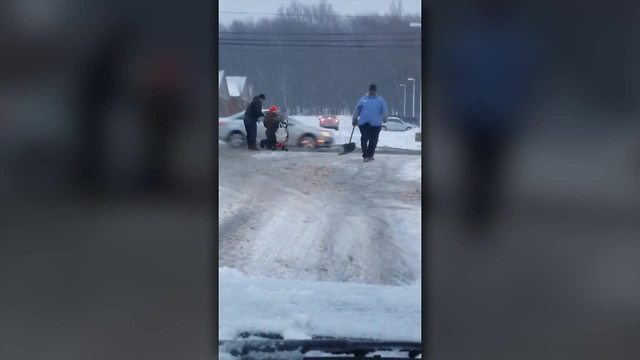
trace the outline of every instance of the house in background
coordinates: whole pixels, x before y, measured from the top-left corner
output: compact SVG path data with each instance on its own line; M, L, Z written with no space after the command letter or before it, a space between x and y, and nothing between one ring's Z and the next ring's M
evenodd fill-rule
M228 87L229 96L228 109L231 114L239 112L243 110L247 107L250 102L252 98L250 88L251 88L247 81L247 77L243 76L227 76L226 79Z
M218 73L219 84L218 85L219 104L218 108L219 116L226 116L230 114L228 107L230 98L228 86L224 70L220 70Z
M246 109L253 96L253 86L248 81L246 76L227 76L225 70L219 70L218 74L219 112L220 117L228 116L237 113Z

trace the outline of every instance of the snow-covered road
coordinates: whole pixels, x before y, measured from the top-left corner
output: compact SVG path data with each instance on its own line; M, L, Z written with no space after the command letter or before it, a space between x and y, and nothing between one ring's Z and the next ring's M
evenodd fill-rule
M421 258L420 235L421 209L420 156L377 154L375 162L363 163L358 152L340 157L333 153L307 152L250 152L220 146L219 167L219 266L238 269L246 274L288 279L330 281L393 285L412 284L419 280Z
M417 128L406 131L381 131L379 137L378 148L388 148L414 150L420 150L423 143L415 141L415 134L421 131ZM340 120L339 130L321 128L326 131L330 131L333 135L335 144L341 144L348 143L351 136L352 129L351 122L351 116L338 116ZM319 128L319 116L301 116L293 115L291 117L307 125ZM358 127L353 128L353 141L359 149L360 146L359 140L361 135Z

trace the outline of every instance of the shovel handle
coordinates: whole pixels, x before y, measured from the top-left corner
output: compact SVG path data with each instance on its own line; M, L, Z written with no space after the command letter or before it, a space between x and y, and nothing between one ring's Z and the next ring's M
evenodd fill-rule
M355 116L356 120L360 114L362 110L362 106L360 105L357 110L358 110L357 114ZM349 143L351 143L352 138L355 128L356 125L353 125L352 131L350 136Z

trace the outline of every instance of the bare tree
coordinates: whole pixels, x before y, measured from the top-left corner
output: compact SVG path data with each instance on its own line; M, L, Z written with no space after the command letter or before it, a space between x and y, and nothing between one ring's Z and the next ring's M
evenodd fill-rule
M398 84L405 82L407 77L420 78L421 52L419 47L399 47L403 45L420 45L420 33L409 34L409 21L420 21L418 16L402 16L402 2L397 0L391 4L388 15L349 17L340 17L327 1L314 4L291 3L278 9L279 15L256 22L234 22L230 27L221 27L220 41L231 45L221 45L219 53L220 70L226 70L227 74L248 76L257 93L265 93L269 104L287 105L289 109L324 111L323 108L333 113L350 112L358 97L364 94L369 83L376 83L391 107L400 108L403 102Z

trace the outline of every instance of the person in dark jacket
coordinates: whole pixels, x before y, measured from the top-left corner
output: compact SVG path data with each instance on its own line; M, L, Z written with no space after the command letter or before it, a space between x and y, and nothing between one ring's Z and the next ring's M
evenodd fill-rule
M141 99L145 141L145 149L144 162L141 167L143 172L143 187L149 190L168 190L175 185L171 167L171 154L176 148L177 133L184 122L188 104L188 100L185 91L186 74L184 73L183 66L179 58L167 50L153 55L153 60L148 67L149 72L145 82Z
M247 134L247 139L248 149L250 150L259 151L256 145L257 133L257 122L260 117L264 116L262 109L262 103L265 99L265 94L261 94L256 97L254 97L252 101L248 106L245 111L244 118L245 129Z
M108 180L107 152L109 148L109 143L105 135L109 118L109 111L121 100L120 95L126 85L122 75L128 64L132 43L132 36L136 34L132 23L116 24L108 29L102 40L96 43L97 47L89 57L80 72L80 81L78 89L79 112L77 118L77 127L74 137L76 144L76 166L72 167L78 188L87 191L97 191L104 190Z

